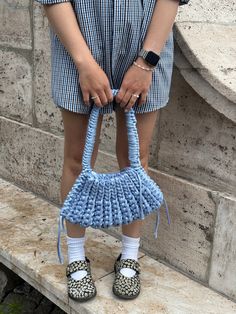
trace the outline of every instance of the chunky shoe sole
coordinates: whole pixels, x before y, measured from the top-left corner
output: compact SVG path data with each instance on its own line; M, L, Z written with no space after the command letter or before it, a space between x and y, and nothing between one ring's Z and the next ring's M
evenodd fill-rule
M97 296L97 292L96 290L95 294L92 295L86 298L75 298L69 294L68 295L71 299L78 302L82 302L95 298L96 294Z
M141 289L138 294L130 296L126 295L122 295L118 293L117 292L114 288L113 286L112 290L115 296L116 296L123 299L134 299L139 296Z

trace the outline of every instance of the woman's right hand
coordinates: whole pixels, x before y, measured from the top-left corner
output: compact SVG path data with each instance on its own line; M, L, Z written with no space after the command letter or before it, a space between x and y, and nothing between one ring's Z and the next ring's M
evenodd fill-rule
M93 100L98 107L102 107L113 100L113 96L112 92L108 78L106 74L96 61L95 59L91 58L85 62L81 63L77 66L79 73L79 81L83 96L84 103L89 106L91 105L90 101L90 97L95 96L99 96Z
M86 105L90 105L90 96L100 96L93 100L97 106L101 107L113 100L113 96L107 76L94 58L81 32L77 18L73 7L71 1L67 1L56 5L44 5L46 15L47 15L49 22L55 32L63 45L71 56L79 72L79 81L83 95L83 99Z

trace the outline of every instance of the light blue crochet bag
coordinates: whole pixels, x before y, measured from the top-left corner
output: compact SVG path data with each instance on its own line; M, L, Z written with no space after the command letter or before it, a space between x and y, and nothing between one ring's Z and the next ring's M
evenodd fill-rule
M107 228L111 226L118 226L122 224L128 224L137 219L144 219L145 216L156 210L157 214L154 234L156 239L159 222L159 209L164 201L168 223L170 225L170 219L167 204L163 194L156 182L149 176L141 164L139 154L139 140L136 125L136 119L133 107L127 112L125 112L128 135L129 155L130 166L124 168L118 172L110 173L97 173L91 169L91 159L95 141L97 124L100 108L94 103L90 113L84 150L82 160L82 171L75 181L72 187L64 201L59 214L57 248L59 260L62 264L63 262L60 245L60 240L61 228L65 233L64 219L75 224L79 223L82 227L103 228ZM118 89L112 89L113 96L117 94Z

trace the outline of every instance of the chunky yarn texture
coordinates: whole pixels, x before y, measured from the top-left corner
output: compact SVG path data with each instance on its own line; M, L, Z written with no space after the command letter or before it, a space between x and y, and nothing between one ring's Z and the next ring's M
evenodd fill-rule
M117 172L109 173L96 173L91 167L91 159L95 141L97 124L100 108L94 104L91 108L82 160L82 171L75 181L64 202L60 210L58 225L58 237L57 246L59 261L63 264L63 260L60 247L60 240L61 228L65 233L64 219L75 224L79 224L84 227L101 228L107 228L111 226L118 226L122 224L128 224L137 219L143 219L156 209L157 213L154 235L157 239L158 227L160 219L159 210L163 202L165 205L167 218L170 225L170 219L167 204L163 194L156 182L150 177L142 166L140 161L139 150L139 140L136 125L136 119L133 107L127 112L125 112L128 135L129 156L130 166L124 168ZM117 95L118 89L112 89L113 95Z

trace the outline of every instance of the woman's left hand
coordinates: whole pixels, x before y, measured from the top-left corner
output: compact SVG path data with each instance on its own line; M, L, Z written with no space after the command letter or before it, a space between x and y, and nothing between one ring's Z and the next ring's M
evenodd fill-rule
M132 96L132 94L139 95L138 101L138 105L141 106L146 100L147 95L152 81L152 71L144 70L132 64L125 74L119 91L115 97L116 102L119 103L122 108L125 107L125 111L128 111L134 105L137 100L137 96ZM142 66L151 68L151 66L148 66L146 62L140 57L136 58L136 62Z

